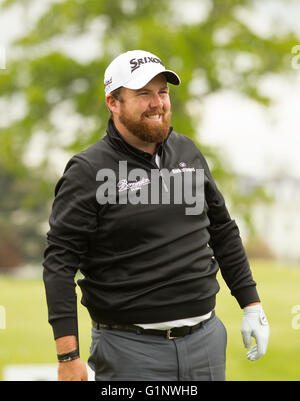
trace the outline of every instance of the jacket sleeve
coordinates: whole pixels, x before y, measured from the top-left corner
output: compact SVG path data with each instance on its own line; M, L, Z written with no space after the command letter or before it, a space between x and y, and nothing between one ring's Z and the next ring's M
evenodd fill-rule
M50 228L47 234L47 246L44 253L43 274L48 310L48 319L53 329L55 339L67 335L78 335L77 322L77 305L75 275L79 268L81 255L87 251L89 237L97 228L97 206L95 194L95 176L89 164L77 155L69 161L62 176L55 187L55 197L49 222Z
M204 168L207 179L205 183L205 196L208 207L208 217L210 221L210 225L208 229L210 236L209 246L213 249L214 255L220 267L221 273L232 294L237 300L241 308L245 307L247 304L260 301L256 288L256 283L253 279L247 256L241 239L239 229L235 221L231 218L226 206L224 198L213 179L206 161L202 154Z

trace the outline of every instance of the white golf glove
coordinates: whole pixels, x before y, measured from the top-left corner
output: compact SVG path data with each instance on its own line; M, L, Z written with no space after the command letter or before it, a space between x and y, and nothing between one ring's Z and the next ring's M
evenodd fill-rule
M241 330L243 342L246 349L251 347L251 336L255 338L257 344L253 346L247 354L248 360L253 361L258 359L265 354L267 349L269 336L269 325L261 304L250 306L243 308L244 314L242 320Z

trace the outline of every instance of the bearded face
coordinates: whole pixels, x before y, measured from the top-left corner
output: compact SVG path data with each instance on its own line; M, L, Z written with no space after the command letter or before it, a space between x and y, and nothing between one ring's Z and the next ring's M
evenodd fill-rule
M118 120L127 131L129 133L141 141L148 143L161 143L168 135L170 126L171 112L171 108L166 78L162 75L158 75L151 80L146 86L138 90L133 90L122 87L122 94L119 100L119 111L117 116Z
M145 112L140 115L134 115L127 110L126 103L122 103L121 112L119 118L120 122L135 136L141 140L145 142L152 143L159 143L165 140L169 133L171 112L170 111L166 111L160 108L150 110Z

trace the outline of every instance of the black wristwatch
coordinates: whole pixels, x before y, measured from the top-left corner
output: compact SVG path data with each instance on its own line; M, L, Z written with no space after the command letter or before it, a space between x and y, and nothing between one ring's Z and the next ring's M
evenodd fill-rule
M61 363L68 362L79 358L79 352L78 348L68 353L62 354L57 354L58 362Z

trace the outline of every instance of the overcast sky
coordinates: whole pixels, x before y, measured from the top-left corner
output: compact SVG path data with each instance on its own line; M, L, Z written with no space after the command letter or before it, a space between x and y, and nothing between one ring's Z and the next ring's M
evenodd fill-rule
M299 123L300 68L296 73L294 82L287 82L282 77L270 78L263 83L264 90L272 95L276 102L271 108L267 110L242 96L229 91L214 95L208 96L201 106L203 120L200 131L201 142L214 145L222 149L224 155L230 162L235 171L245 174L263 177L269 177L279 173L300 177L300 161L299 154L300 146ZM259 2L255 13L242 11L240 15L257 33L267 36L276 25L277 34L291 29L298 34L300 45L300 1L266 0ZM26 19L16 6L11 12L0 15L0 45L6 47L7 53L7 64L9 64L9 42L27 28ZM186 0L180 13L185 13L185 18L189 19L191 23L195 22L204 18L209 7L209 1L197 2L193 0ZM95 44L87 37L82 39L75 47L61 44L67 52L78 51L72 55L82 60L87 59L92 52ZM43 146L42 140L36 142L30 156L37 155L42 152ZM62 169L69 156L58 152L58 169ZM36 11L37 15L43 10L45 2L37 2ZM196 4L202 4L198 10Z

